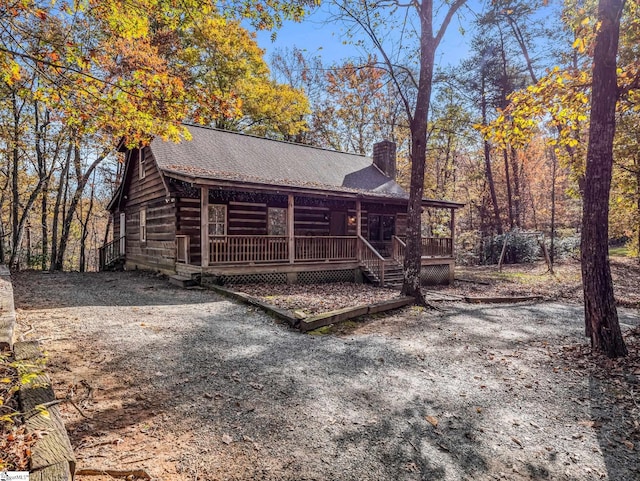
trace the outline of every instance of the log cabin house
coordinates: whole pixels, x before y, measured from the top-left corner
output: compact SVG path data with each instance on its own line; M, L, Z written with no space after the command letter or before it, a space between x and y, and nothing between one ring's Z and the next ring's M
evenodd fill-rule
M379 285L396 287L401 284L408 194L395 182L396 164L395 144L386 140L375 145L373 158L197 126L187 126L193 139L178 144L157 139L142 149L126 149L122 183L109 206L113 222L113 241L100 250L101 269L120 261L128 269L144 269L216 283L242 282L303 283L368 280ZM453 278L455 210L463 205L453 202L424 199L424 209L444 209L450 211L448 237L423 237L422 279L426 283L447 283Z

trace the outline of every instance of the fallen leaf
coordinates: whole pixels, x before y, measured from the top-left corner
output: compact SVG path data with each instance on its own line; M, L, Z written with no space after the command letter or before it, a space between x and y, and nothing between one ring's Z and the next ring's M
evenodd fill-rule
M228 445L233 441L232 437L227 434L224 434L222 437L222 442L227 445Z
M426 416L425 418L433 427L437 427L438 425L438 419L432 416Z
M578 425L591 428L595 426L595 421L589 420L584 420L586 421L582 421L578 422Z
M511 440L522 448L524 447L521 441L514 437L511 437Z

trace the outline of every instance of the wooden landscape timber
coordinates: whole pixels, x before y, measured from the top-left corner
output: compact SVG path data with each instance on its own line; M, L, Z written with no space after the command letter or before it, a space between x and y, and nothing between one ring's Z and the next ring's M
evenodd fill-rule
M403 307L414 303L416 299L407 296L372 304L361 305L339 309L311 316L303 315L302 311L296 311L292 312L288 310L279 308L250 295L220 286L210 286L209 288L221 294L234 299L257 307L274 316L287 322L290 326L298 328L301 332L305 332L322 327L365 315L375 314Z
M8 267L4 265L0 265L0 351L11 350L13 346L14 331L16 319L14 304L13 291L10 274Z
M44 357L38 342L17 342L14 347L14 355L18 365L19 378L28 380L20 387L19 394L20 406L24 416L26 428L30 432L42 432L41 436L33 447L30 460L30 479L35 479L39 481L69 481L73 479L76 465L76 459L60 412L57 405L60 401L56 399L49 377L44 371Z

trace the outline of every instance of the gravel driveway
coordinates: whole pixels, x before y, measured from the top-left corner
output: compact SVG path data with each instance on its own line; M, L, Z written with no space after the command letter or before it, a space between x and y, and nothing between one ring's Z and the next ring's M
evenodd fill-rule
M89 418L83 418L69 403L62 406L81 469L143 469L157 480L509 480L640 480L640 411L637 406L615 405L615 380L602 379L584 368L584 356L572 356L583 342L581 306L553 303L477 306L451 303L441 305L440 312L411 308L368 319L346 333L326 336L303 335L252 308L201 290L183 290L170 286L164 279L140 273L57 274L19 273L13 276L20 331L25 339L41 339L47 351L58 397L71 396ZM639 324L638 311L620 309L624 330ZM111 479L92 476L77 476L79 480ZM640 385L635 381L636 399L640 402Z

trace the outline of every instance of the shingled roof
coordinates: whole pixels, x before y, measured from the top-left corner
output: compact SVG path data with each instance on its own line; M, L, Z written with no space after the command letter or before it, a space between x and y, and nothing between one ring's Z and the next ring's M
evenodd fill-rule
M232 132L197 126L187 126L193 140L176 143L155 139L151 143L151 151L160 170L169 177L246 182L274 186L286 186L327 191L360 193L377 197L408 198L408 194L392 179L383 174L374 164L370 157L340 152L287 142L278 141Z

